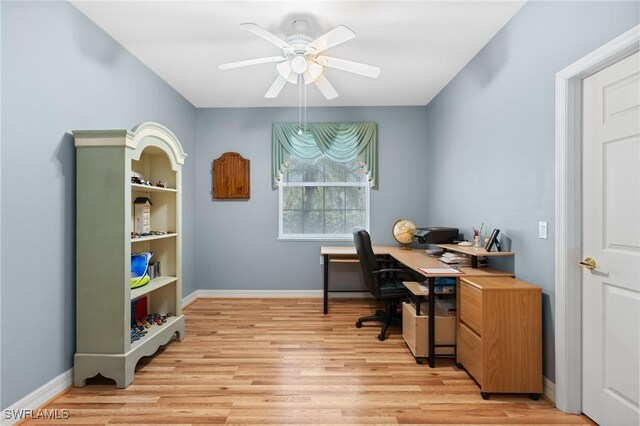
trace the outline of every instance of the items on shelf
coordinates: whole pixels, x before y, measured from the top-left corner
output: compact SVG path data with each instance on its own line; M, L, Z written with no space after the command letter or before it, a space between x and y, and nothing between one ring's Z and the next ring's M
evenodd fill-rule
M141 317L146 316L147 312L147 297L140 297L131 301L131 317L132 319Z
M455 293L455 287L457 282L455 277L435 277L435 285L434 289L436 293L448 293L452 294ZM428 292L429 288L428 284L420 284L419 288L424 291Z
M149 263L149 270L148 272L150 279L154 279L160 276L161 276L161 266L160 262L153 262Z
M166 182L164 182L160 180L154 185L151 181L147 180L145 180L141 174L136 172L132 172L132 174L130 182L133 184L143 185L148 186L154 186L160 188L170 189Z
M428 255L432 257L437 257L443 254L444 250L440 248L435 248L431 249L426 249L425 251L427 254Z
M133 253L131 256L131 269L130 288L137 288L145 285L149 282L151 278L149 275L149 259L153 256L153 252L143 252L139 253Z
M468 267L472 266L472 258L470 255L457 252L446 252L438 259L442 262L448 264L456 264L463 267ZM487 266L488 260L486 256L478 256L478 267Z
M134 232L140 234L149 233L151 224L151 207L153 204L150 198L146 197L138 197L133 201L134 207Z
M153 231L152 229L152 231L140 233L136 232L131 232L131 237L132 239L150 236L153 236L166 235L168 233L166 232L162 231ZM173 232L167 232L171 233Z
M154 313L149 315L140 317L132 320L131 325L131 343L141 339L141 338L145 337L149 329L154 325L161 326L166 323L168 318L173 315L170 313L162 314L164 313ZM147 298L141 298L145 300Z

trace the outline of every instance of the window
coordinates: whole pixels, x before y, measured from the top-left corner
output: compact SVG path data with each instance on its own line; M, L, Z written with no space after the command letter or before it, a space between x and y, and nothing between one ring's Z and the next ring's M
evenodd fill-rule
M314 161L306 162L292 157L279 185L279 239L339 240L352 238L352 232L355 227L369 228L369 203L370 185L359 161L355 160L345 163L335 162L322 155Z

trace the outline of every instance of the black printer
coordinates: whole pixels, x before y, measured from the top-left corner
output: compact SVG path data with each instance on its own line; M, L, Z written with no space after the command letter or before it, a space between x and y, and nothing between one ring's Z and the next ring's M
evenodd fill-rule
M459 228L443 227L429 227L427 228L417 228L414 233L414 237L419 244L445 244L452 243L456 240L458 240L459 234Z

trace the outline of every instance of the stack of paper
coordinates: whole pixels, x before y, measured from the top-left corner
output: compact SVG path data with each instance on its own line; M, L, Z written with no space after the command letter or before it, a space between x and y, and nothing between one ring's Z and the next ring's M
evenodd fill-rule
M471 266L471 257L468 255L459 253L451 252L445 252L440 258L441 262L449 264L457 264L461 266Z

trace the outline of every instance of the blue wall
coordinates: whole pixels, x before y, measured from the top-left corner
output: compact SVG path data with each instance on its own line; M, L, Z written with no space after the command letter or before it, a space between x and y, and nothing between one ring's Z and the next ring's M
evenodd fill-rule
M195 108L71 5L65 2L2 2L2 144L1 301L2 349L1 363L2 390L0 406L4 408L72 367L75 338L75 148L70 132L75 129L131 128L140 122L157 121L169 127L179 138L188 155L184 169L184 216L193 218L195 194ZM194 291L194 261L195 223L186 220L183 227L185 295ZM96 318L96 327L109 318Z
M640 2L529 2L449 84L427 107L427 135L428 219L435 221L447 221L463 228L468 236L472 227L479 227L483 221L487 229L498 228L512 239L512 250L516 252L515 269L517 277L543 287L544 349L544 374L553 381L555 377L554 348L554 227L555 73L639 23ZM549 221L549 239L538 239L538 221Z
M200 289L322 289L322 269L319 262L321 242L304 242L278 241L278 191L271 188L271 130L273 121L298 121L297 108L221 108L217 109L199 109L197 115L197 188L196 196L198 233L197 240L197 281ZM425 138L425 107L336 107L332 108L308 108L308 121L373 121L378 123L379 189L371 189L371 233L374 244L392 244L391 226L399 218L409 218L420 225L425 223L427 202L420 189L423 185L426 153ZM251 161L251 198L247 201L211 201L211 161L227 151L235 151ZM350 244L346 242L323 242L332 245ZM353 279L360 281L359 272L355 269Z

